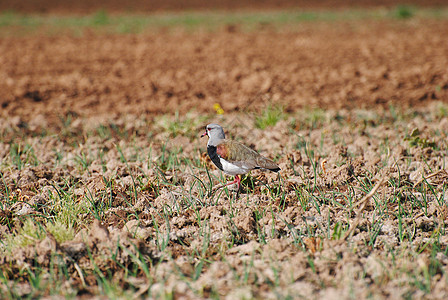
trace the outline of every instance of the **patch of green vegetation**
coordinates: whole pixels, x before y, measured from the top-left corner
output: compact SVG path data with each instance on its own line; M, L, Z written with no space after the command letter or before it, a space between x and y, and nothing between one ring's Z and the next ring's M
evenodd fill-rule
M309 130L321 128L326 124L327 114L325 111L319 108L312 109L308 108L299 112L291 118L290 123L290 127L294 130L302 130L307 129Z
M444 103L439 103L437 109L437 117L441 118L446 117L448 116L448 105Z
M197 138L197 129L203 127L205 123L206 117L192 114L188 113L182 116L178 111L173 115L164 115L160 117L156 118L155 122L158 127L165 132L169 133L170 137L175 137L180 135L185 136L192 138Z
M260 115L256 115L255 118L255 127L262 129L266 129L267 127L271 127L276 125L278 121L279 121L285 118L285 115L283 107L278 105L273 105L269 104L261 113Z
M0 34L30 34L41 29L50 34L57 34L61 32L70 32L74 34L82 34L83 30L87 28L91 29L98 33L117 33L121 34L132 33L139 33L150 30L156 30L164 28L180 28L191 30L202 28L214 30L228 26L236 26L243 30L253 30L265 26L276 28L295 26L304 22L326 22L368 20L403 19L416 18L427 18L448 19L448 8L431 9L402 5L391 9L352 9L336 11L332 10L326 11L309 11L297 10L262 12L221 12L217 11L207 12L186 12L145 15L141 14L109 14L105 9L86 16L66 16L23 14L12 11L5 11L0 14Z
M399 19L408 19L414 17L415 15L416 8L412 6L404 5L400 5L396 7L396 8L393 12L394 16Z
M424 148L429 147L434 148L438 147L436 143L427 139L428 138L421 137L421 133L419 129L415 128L410 134L409 136L404 139L407 141L409 141L409 145L412 147L418 146Z
M47 231L53 235L58 243L69 241L73 239L75 235L75 231L73 227L69 227L64 223L60 221L55 221L57 222L51 223L52 222L47 223L46 228Z
M42 18L38 16L34 15L28 15L17 13L13 11L5 11L1 13L0 14L0 27L16 26L27 27L36 27L42 25Z
M63 227L67 228L67 236L71 236L73 232L73 228L79 228L84 222L80 216L88 212L88 207L86 207L86 203L84 203L77 201L73 191L75 187L71 187L69 183L65 183L65 186L60 187L55 185L54 188L54 192L49 194L49 198L52 202L52 209L56 215L53 219L54 224L50 225L55 231L59 230ZM61 236L62 239L64 236Z
M108 13L104 10L100 10L95 14L94 13L93 17L92 21L94 25L100 26L104 26L110 24L110 19Z
M24 221L23 225L17 233L8 235L6 237L2 242L3 246L3 250L0 246L0 254L2 250L9 252L10 252L17 248L22 248L35 243L40 240L42 240L45 236L45 231L42 225L29 218Z
M38 165L38 160L34 152L34 149L32 145L25 143L26 144L18 143L12 143L10 146L10 161L12 165L16 166L17 169L20 170L24 167L28 165L34 165L34 166Z

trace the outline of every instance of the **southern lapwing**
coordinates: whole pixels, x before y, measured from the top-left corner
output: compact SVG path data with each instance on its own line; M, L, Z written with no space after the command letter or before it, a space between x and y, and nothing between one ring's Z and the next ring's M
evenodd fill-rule
M254 169L262 169L276 172L280 171L279 166L269 159L261 155L257 152L239 142L225 139L224 129L219 124L210 124L206 126L206 131L200 137L208 136L207 153L214 164L222 171L227 174L235 177L234 181L220 187L222 187L236 183L238 184L238 192L241 185L241 179L239 175L245 174Z

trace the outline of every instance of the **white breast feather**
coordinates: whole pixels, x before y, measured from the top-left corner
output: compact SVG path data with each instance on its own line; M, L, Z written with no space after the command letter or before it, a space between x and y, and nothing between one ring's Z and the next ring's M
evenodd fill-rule
M244 164L240 167L230 163L225 160L221 158L220 159L223 169L223 171L227 174L233 176L237 175L246 174L250 169L249 167L244 165Z

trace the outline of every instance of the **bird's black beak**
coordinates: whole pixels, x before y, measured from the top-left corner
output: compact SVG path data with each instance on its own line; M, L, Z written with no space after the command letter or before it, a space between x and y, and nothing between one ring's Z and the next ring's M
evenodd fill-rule
M206 130L201 136L201 138L205 136L209 136L208 135Z

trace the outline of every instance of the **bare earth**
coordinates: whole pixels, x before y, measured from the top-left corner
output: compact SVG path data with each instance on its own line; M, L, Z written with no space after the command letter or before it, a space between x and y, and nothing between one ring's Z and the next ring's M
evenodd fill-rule
M368 108L393 105L406 107L426 105L432 101L446 101L448 93L448 45L445 38L448 34L448 21L412 20L391 23L302 24L293 32L282 32L267 29L255 32L223 31L210 33L200 32L151 33L135 36L105 36L89 35L81 37L56 37L34 36L26 38L2 38L1 43L0 97L2 117L19 116L25 123L41 115L51 123L68 113L86 116L99 115L172 113L193 110L210 114L213 104L218 102L228 112L250 108L254 110L268 102L283 104L289 112L305 107L336 108Z
M163 30L135 35L99 35L88 31L78 38L71 35L50 36L0 37L0 236L1 294L34 297L54 295L124 297L263 299L303 297L307 299L390 298L444 299L448 288L447 225L448 101L448 21L412 19L408 20L303 23L294 28L277 29L266 26L247 32L234 25L212 31ZM197 139L205 125L213 121L223 125L228 135L249 145L280 163L281 175L256 171L245 179L239 199L231 189L209 194L211 187L226 180L205 155L205 140ZM278 107L279 121L260 130L260 115ZM34 279L37 273L48 289L37 289ZM377 189L373 197L364 197L373 189Z

